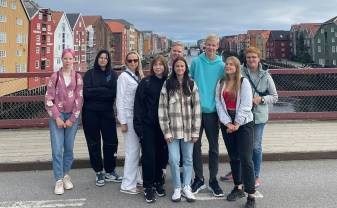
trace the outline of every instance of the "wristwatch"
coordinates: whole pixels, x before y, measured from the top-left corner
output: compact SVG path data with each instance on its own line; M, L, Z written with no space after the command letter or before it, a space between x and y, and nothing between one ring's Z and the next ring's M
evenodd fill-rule
M265 104L265 100L264 97L261 97L261 103L264 104Z

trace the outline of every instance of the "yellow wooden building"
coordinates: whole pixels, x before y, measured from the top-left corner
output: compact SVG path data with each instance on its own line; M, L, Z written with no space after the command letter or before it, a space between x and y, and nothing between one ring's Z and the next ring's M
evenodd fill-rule
M0 73L27 72L28 56L28 43L29 25L29 21L27 13L25 9L21 0L0 0ZM27 89L27 78L0 78L0 96L6 95L12 93L22 90Z

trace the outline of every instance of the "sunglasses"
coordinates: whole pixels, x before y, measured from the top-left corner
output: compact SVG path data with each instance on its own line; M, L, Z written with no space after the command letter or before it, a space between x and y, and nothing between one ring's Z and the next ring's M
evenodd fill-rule
M127 62L130 63L135 62L133 63L138 63L138 59L128 59Z

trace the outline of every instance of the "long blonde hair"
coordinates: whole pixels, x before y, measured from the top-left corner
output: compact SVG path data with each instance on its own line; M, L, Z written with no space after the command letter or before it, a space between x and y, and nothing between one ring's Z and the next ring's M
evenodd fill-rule
M234 81L234 86L229 92L229 97L232 99L236 97L239 92L241 88L241 66L240 62L238 58L234 56L231 56L227 58L225 62L231 61L233 62L236 69ZM224 86L225 82L229 81L229 76L227 75L220 80L220 96L221 96L224 89Z
M141 79L142 79L144 78L144 74L142 68L142 61L140 55L135 51L131 51L127 53L125 57L125 63L127 63L128 56L132 54L136 55L138 59L138 65L136 69L135 74Z

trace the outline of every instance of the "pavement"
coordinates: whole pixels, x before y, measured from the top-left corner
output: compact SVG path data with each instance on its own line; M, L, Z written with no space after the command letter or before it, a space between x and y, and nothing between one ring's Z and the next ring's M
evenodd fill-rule
M272 121L266 125L263 144L264 160L269 161L294 160L331 159L337 159L337 121ZM45 128L37 129L0 129L0 171L50 170L51 168L51 153L49 129ZM87 148L83 130L80 128L77 133L75 142L74 155L75 159L73 168L86 168L90 167ZM124 139L118 127L118 137L119 141L118 156L118 165L122 167L124 160ZM220 133L219 144L220 158L221 162L228 161L226 149ZM207 162L208 143L204 134L202 143L203 161Z

